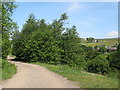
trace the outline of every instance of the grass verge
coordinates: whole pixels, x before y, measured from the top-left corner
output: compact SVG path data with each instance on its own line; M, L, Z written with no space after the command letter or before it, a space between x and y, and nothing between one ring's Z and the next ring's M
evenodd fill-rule
M63 76L63 77L67 77L69 81L70 80L79 82L80 87L85 88L118 88L118 80L114 78L109 78L106 76L96 74L85 72L87 71L81 70L79 69L74 67L70 67L66 65L53 65L45 64L37 62L38 63L33 63L31 64L35 64L47 67L48 69Z
M17 68L16 68L15 64L12 64L10 63L6 60L0 60L0 65L1 63L0 70L0 74L1 80L4 79L2 80L7 79L8 79L12 77L16 72Z

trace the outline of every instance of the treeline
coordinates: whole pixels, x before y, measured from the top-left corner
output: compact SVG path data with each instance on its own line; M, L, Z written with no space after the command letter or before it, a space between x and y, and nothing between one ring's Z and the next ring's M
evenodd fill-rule
M70 66L80 67L89 72L104 74L108 74L112 72L118 72L119 69L120 71L120 64L119 57L120 51L119 53L119 48L120 44L118 47L118 51L114 52L109 55L105 54L104 51L104 47L99 50L95 49L94 49L91 47L87 47L83 45L81 45L81 40L77 31L77 30L76 26L72 26L71 28L65 27L68 16L64 12L59 19L55 19L51 24L46 22L44 19L36 19L34 15L32 14L30 14L30 15L23 26L22 31L20 32L17 30L14 31L13 40L12 39L13 50L13 54L17 56L17 58L23 61L28 62L39 62L57 65L58 64L66 65L66 64Z

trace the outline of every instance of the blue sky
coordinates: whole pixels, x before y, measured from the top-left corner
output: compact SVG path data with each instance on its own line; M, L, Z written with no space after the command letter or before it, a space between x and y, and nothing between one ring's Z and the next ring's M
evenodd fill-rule
M60 16L62 14L66 12L69 17L67 21L65 21L69 23L68 27L71 27L72 25L76 25L78 33L80 34L80 37L84 38L88 37L101 38L110 38L117 37L118 33L118 3L116 2L17 2L18 8L17 7L13 15L13 19L18 25L20 30L22 29L22 25L24 24L28 17L30 13L32 13L37 17L35 18L40 19L44 18L46 21L51 23L54 19L58 19Z

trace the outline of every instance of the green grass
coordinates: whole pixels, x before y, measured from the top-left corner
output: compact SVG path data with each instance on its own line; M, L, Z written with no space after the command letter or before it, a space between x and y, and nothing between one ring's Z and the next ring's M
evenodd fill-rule
M8 79L12 77L16 72L16 68L15 64L12 64L10 63L6 60L0 60L0 64L3 66L0 66L0 78L1 76L3 80L6 79Z
M32 63L34 64L41 65L46 67L50 70L63 76L68 78L68 80L70 80L74 81L79 82L80 87L85 88L118 88L118 80L113 78L109 78L106 76L104 76L96 74L89 73L81 69L70 67L66 65L52 65L40 63Z

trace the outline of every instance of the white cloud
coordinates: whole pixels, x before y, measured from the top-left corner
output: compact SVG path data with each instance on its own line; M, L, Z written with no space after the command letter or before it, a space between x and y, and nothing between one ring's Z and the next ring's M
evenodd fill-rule
M118 32L117 31L114 31L107 33L107 37L118 37Z
M70 11L68 12L73 11L78 11L82 10L86 8L86 6L77 2L73 2L67 9L67 11Z

